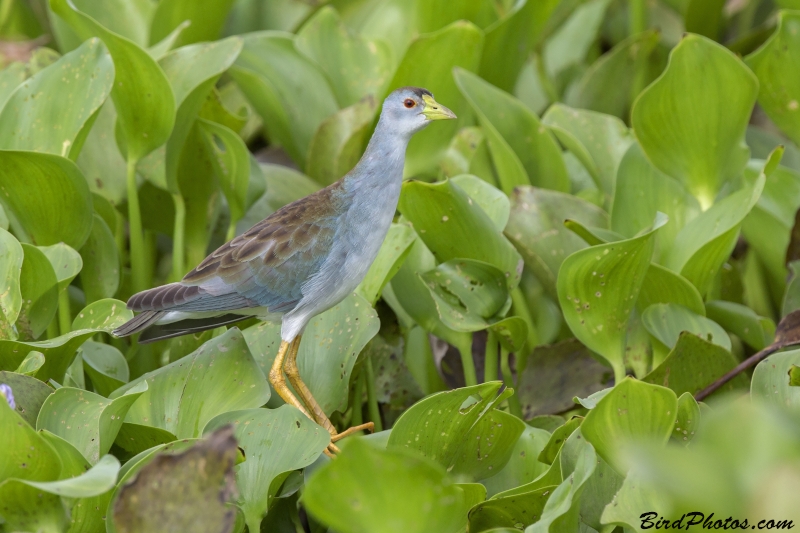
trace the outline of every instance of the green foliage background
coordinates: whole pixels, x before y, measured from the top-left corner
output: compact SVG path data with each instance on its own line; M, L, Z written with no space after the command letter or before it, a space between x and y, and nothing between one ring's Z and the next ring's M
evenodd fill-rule
M790 314L800 308L797 215L800 201L800 10L797 0L207 0L0 0L0 382L12 390L15 408L0 400L0 531L61 532L145 531L418 532L614 532L643 530L640 514L651 512L674 519L695 510L720 519L798 521L800 483L800 351L780 350L700 403L693 396L754 353L797 343ZM339 458L326 459L327 432L276 397L265 377L279 344L279 325L254 322L142 346L108 333L132 316L123 303L133 292L178 279L216 247L283 206L339 179L359 160L386 95L402 84L427 87L460 117L417 134L409 147L399 212L377 259L357 292L310 323L299 351L299 371L339 429L372 420L377 434L344 440ZM238 447L220 430L231 425Z

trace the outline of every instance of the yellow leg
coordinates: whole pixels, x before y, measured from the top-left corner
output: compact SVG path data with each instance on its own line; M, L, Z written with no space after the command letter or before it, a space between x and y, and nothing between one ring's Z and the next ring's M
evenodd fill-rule
M338 433L335 428L326 415L324 411L315 399L306 385L300 377L296 360L301 340L301 336L297 336L291 344L289 351L284 367L284 371L292 386L309 410L316 422L325 428L331 435L331 442L333 443L355 432L363 430L367 430L371 432L374 428L374 424L371 422L354 427ZM332 443L332 450L338 451Z

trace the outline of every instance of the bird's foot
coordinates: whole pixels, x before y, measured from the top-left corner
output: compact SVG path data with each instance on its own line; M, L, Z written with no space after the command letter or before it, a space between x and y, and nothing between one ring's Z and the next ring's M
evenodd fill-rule
M369 422L357 426L351 427L341 432L337 432L331 425L329 431L331 434L331 441L327 448L323 451L327 456L333 458L336 454L340 453L340 449L334 443L344 438L360 431L367 431L371 433L374 431L374 422Z

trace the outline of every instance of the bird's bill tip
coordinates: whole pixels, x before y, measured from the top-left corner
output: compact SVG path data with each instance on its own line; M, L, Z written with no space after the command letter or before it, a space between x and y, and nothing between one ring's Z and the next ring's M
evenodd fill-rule
M458 117L451 110L435 101L433 97L428 95L424 95L423 100L425 104L425 107L421 113L429 120L438 120L455 119Z

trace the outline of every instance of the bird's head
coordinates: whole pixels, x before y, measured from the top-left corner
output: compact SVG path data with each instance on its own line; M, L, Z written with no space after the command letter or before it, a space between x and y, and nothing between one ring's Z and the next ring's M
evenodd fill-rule
M435 101L432 94L426 89L415 87L403 87L392 92L384 101L381 117L381 121L386 121L394 131L410 136L424 128L432 121L458 118L451 110Z

